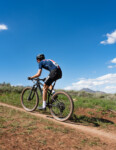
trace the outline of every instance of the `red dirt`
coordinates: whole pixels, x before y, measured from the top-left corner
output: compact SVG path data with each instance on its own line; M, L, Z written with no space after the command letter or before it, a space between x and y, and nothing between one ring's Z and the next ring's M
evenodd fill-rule
M116 113L113 112L109 110L110 111L101 111L103 110L99 111L95 109L87 108L79 108L76 112L75 110L75 114L80 115L84 115L89 117L93 117L105 119L114 122L112 123L116 123ZM111 116L113 117L110 117Z
M75 149L82 150L111 150L115 150L116 148L116 134L114 134L100 130L94 127L88 127L81 125L70 124L68 123L63 122L59 122L44 115L36 113L26 113L39 118L33 126L37 128L32 130L32 133L28 133L26 128L22 127L22 123L26 124L27 123L32 121L33 122L32 118L26 119L17 114L13 116L12 117L14 122L19 122L19 127L15 130L13 131L11 126L12 122L13 121L7 121L7 128L3 128L2 130L3 130L2 136L0 136L0 150L7 150L5 149L11 150L15 150L13 149L20 150L61 150L59 149L66 150L71 150ZM4 106L9 107L10 110L12 108L21 112L26 112L23 109L12 106L6 104L0 103L1 106ZM82 114L83 116L85 112L83 111L82 110L83 114ZM2 113L0 113L0 116L2 116ZM86 110L86 111L90 111L91 110ZM31 127L32 125L28 126ZM45 119L47 120L42 120Z

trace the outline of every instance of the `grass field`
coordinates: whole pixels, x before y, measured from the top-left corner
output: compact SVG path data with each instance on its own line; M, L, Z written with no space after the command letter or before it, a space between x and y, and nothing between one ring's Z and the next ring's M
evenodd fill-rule
M81 97L71 94L73 95L71 95L74 101L75 109L82 108L93 108L105 110L110 110L108 109L116 110L116 101L115 99L113 100L102 98L89 97L85 97L81 96ZM11 104L16 106L21 107L20 96L21 98L21 93L15 92L4 92L0 94L0 101L6 103ZM41 97L40 99L40 104L41 102Z
M114 95L108 94L93 93L89 93L81 91L80 92L72 91L68 91L68 93L72 96L74 103L74 113L71 119L71 121L79 123L86 125L90 125L100 127L104 127L113 125L115 128L116 120L116 115L115 113L110 111L111 110L116 111L116 104L115 93ZM8 84L3 84L5 85L0 86L0 102L6 103L12 105L19 107L22 107L21 104L20 98L23 87L12 87ZM40 96L40 104L38 105L41 105L42 101ZM46 113L50 113L48 108ZM40 111L39 113L41 113Z

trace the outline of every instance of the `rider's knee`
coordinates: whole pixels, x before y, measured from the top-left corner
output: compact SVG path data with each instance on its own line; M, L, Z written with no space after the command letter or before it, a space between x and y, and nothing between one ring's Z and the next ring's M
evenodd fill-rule
M53 90L51 89L53 88L51 84L49 87L49 90Z
M48 86L45 84L44 83L43 90L46 91L47 91L49 86Z

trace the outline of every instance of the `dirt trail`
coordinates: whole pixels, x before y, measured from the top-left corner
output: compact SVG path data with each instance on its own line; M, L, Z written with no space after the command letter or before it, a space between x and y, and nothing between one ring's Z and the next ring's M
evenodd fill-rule
M39 117L50 120L59 124L63 125L67 127L73 128L85 133L86 134L92 135L94 137L98 137L103 140L106 141L108 141L109 144L109 142L112 143L116 143L116 134L111 134L113 133L103 131L95 128L96 127L89 127L81 125L79 125L67 122L60 122L52 118L51 117L51 116L40 114L37 112L26 112L23 108L19 108L14 106L2 103L0 103L1 106L3 106L15 109L16 110L28 113L29 114L33 115L37 117Z

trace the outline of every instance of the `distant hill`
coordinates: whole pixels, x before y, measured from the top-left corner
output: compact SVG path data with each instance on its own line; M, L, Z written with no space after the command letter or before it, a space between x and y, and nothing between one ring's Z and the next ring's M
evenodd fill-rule
M105 94L105 92L99 91L95 91L88 88L84 88L79 91L84 91L90 93L98 93Z

